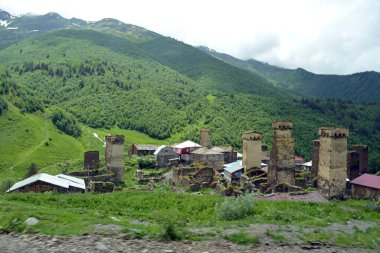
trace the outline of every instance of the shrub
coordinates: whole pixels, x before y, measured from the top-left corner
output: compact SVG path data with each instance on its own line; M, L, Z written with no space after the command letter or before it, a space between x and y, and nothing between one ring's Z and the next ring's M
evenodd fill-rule
M244 245L251 244L255 245L259 244L259 239L258 237L249 235L243 232L238 232L240 233L229 234L231 235L226 235L225 238L226 239L234 243Z
M243 218L252 214L253 214L254 210L254 201L252 196L250 195L243 195L233 198L227 198L221 203L217 203L215 206L215 213L218 219L225 220L235 220Z

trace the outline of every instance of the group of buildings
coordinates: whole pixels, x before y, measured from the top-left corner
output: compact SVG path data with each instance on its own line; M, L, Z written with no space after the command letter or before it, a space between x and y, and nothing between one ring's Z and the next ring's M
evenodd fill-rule
M264 193L298 191L306 187L305 181L317 188L323 196L329 199L334 198L342 199L349 193L354 198L363 198L380 199L380 177L373 175L367 174L368 164L368 148L364 146L354 145L351 151L347 150L348 129L342 128L329 128L323 127L319 129L320 138L313 141L313 160L305 163L295 155L294 147L295 143L292 133L293 123L289 121L277 121L272 123L273 133L273 140L272 149L269 158L267 152L267 146L262 143L262 133L254 131L247 131L242 134L243 148L243 154L239 153L231 147L220 147L212 146L211 130L203 128L200 132L200 144L188 140L179 144L158 146L135 144L131 145L128 152L128 156L139 155L137 156L154 155L157 168L173 166L177 168L194 164L200 164L202 168L208 168L207 173L201 173L197 170L192 173L203 180L207 174L207 186L213 185L222 188L228 185L239 186L242 190L255 189ZM118 135L106 135L105 140L105 169L100 169L99 151L89 151L84 154L84 170L64 175L53 176L42 173L32 176L13 185L7 192L20 191L45 191L52 190L60 192L85 191L87 183L87 189L96 189L103 186L105 182L111 184L124 181L125 168L124 155L124 136ZM183 170L177 172L179 181L183 181L181 177L187 173ZM302 169L310 170L309 176L305 177L305 173L300 173ZM218 182L212 182L218 174ZM89 187L89 184L96 187ZM301 174L304 178L300 179Z

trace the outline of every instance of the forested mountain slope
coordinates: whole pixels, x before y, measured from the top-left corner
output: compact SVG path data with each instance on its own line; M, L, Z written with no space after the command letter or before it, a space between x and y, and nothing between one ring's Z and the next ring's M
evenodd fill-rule
M337 99L350 100L355 102L366 103L380 102L380 73L372 71L365 72L348 75L329 75L315 74L307 71L301 68L295 69L287 69L274 66L251 59L246 61L240 60L228 55L216 52L201 46L201 50L215 57L233 65L260 75L269 80L278 87L281 87L299 95L309 97L331 99Z
M259 75L238 68L185 44L132 25L127 25L115 20L106 19L80 28L67 28L29 37L0 50L0 91L3 102L15 105L27 114L54 108L61 108L84 124L94 128L111 128L115 126L122 128L137 130L157 139L163 139L168 143L189 139L198 140L199 128L208 126L213 131L213 145L229 145L240 149L242 144L241 133L246 130L256 130L264 132L264 142L270 145L272 140L271 121L279 119L289 119L295 122L294 134L296 141L296 152L309 160L311 156L312 140L317 137L317 129L322 126L342 126L351 128L349 143L361 143L370 145L371 157L375 157L379 149L376 143L380 143L380 109L378 105L360 105L342 101L304 99L274 86Z

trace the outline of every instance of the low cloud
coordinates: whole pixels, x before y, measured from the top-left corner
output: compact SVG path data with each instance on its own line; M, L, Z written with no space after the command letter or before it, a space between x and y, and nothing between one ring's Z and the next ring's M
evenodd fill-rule
M380 71L380 61L378 56L380 51L380 1L374 0L347 0L325 1L309 0L278 1L240 0L233 1L225 0L217 0L204 1L198 0L186 1L164 0L159 1L137 0L122 1L114 0L101 1L79 0L67 0L63 2L56 0L2 0L0 8L4 9L16 14L30 12L41 14L51 11L57 12L67 18L76 17L88 20L97 20L107 17L112 17L127 23L135 24L195 46L204 45L221 52L227 53L239 58L246 59L252 58L288 68L294 68L301 67L316 73L347 74L355 72L370 70Z

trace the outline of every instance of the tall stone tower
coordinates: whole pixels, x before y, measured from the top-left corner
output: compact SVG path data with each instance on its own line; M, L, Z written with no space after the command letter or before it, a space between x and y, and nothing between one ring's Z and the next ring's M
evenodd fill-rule
M243 141L243 159L242 164L246 172L254 168L261 168L262 150L262 133L253 131L247 131L242 134Z
M319 154L320 144L320 140L313 140L313 144L312 159L312 166L311 170L313 185L315 187L317 187L318 169L319 161Z
M295 161L294 140L292 134L293 123L290 121L277 121L272 123L272 127L274 131L274 138L273 145L270 158L270 164L268 170L268 182L272 188L273 187L279 184L295 185Z
M347 139L349 135L348 129L344 128L330 128L324 127L319 129L320 139L319 155L318 174L318 188L322 195L323 195L327 198L343 198L346 189L347 167Z
M211 130L206 128L202 128L200 131L200 145L204 147L210 148L212 147L211 138Z
M111 169L115 176L115 182L123 182L124 180L125 167L124 160L124 136L122 135L107 135L105 138L106 141L105 156L106 165Z

